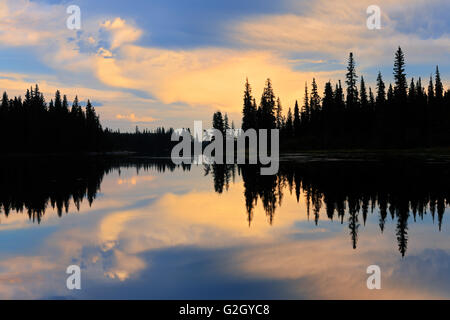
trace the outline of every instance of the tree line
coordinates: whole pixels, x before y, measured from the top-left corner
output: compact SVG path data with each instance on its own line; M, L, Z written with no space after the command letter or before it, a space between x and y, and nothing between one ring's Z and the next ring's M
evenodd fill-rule
M364 76L357 76L355 59L350 52L344 88L340 80L334 86L329 80L325 85L324 93L320 96L316 80L312 79L311 88L306 84L302 106L298 102L284 114L280 98L276 97L271 80L267 79L259 104L253 95L250 83L246 80L243 101L242 129L280 129L281 147L286 150L306 149L361 148L403 148L448 146L450 142L450 89L444 90L438 66L425 89L421 78L408 80L405 71L405 57L400 46L395 54L394 69L394 84L387 85L379 72L375 89L366 86ZM168 155L174 144L171 140L173 129L160 128L129 133L118 130L103 129L93 104L88 100L84 108L76 96L70 105L67 96L58 91L48 104L37 86L26 91L25 96L10 98L4 91L0 106L0 154L11 153L38 153L131 151L162 155ZM234 123L229 120L228 115L217 111L213 117L213 127L225 134L226 130L235 128Z
M0 108L0 154L57 153L96 152L113 151L131 151L162 154L170 153L172 129L167 130L163 128L140 131L137 127L135 133L123 133L119 130L103 129L93 104L88 99L86 106L82 106L77 96L70 104L68 98L58 90L48 104L37 83L34 88L27 89L24 98L20 97L9 98L7 92L3 93Z
M59 152L72 150L77 151L82 150L91 151L100 149L103 131L97 113L89 100L83 110L76 96L70 108L67 96L57 91L54 98L47 105L43 94L36 83L36 86L27 90L24 99L20 97L9 98L7 92L3 93L0 109L0 125L1 153L22 152Z
M247 78L245 85L243 105L242 129L280 129L281 146L287 149L312 148L402 148L448 146L450 142L450 89L445 91L442 83L438 65L425 90L421 78L408 80L405 71L405 56L400 46L395 54L393 73L395 82L388 85L384 82L381 72L378 73L376 88L367 87L363 76L359 77L356 72L356 65L353 53L349 54L345 85L345 89L340 80L334 85L329 81L325 84L324 95L319 95L318 86L314 78L310 89L306 83L302 107L296 100L294 107L284 115L280 98L276 98L271 80L267 80L258 106Z

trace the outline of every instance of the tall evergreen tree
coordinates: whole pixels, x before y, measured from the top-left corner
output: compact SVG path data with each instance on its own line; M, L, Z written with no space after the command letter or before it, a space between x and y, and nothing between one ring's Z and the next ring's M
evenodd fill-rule
M428 103L431 104L434 102L435 96L433 83L432 76L430 76L429 84L428 89Z
M394 90L392 86L392 84L390 84L389 87L387 94L387 102L391 104L393 103L394 98L395 94L394 96Z
M385 103L386 99L385 85L382 78L381 72L378 73L377 82L377 95L376 99L377 105L381 106L382 105Z
M289 108L287 115L286 122L285 127L286 125L286 133L288 136L292 136L293 134L293 118L291 108Z
M328 113L332 111L334 104L334 94L331 82L327 82L325 85L324 96L322 103L322 109L324 113Z
M368 105L368 99L367 92L363 76L361 76L360 89L360 99L361 107L364 109L366 109Z
M297 100L295 102L294 113L294 117L293 124L294 132L297 136L300 132L301 123L300 116L300 112Z
M313 78L312 85L311 95L310 100L310 105L311 111L312 113L316 113L320 110L320 106L321 100L320 96L318 92L318 88L316 83L315 78Z
M369 87L369 101L370 109L373 110L375 109L375 104L376 106L375 99L375 98L371 87Z
M414 80L414 78L412 78L410 84L408 92L408 99L409 103L414 103L417 95L416 88Z
M357 87L356 85L357 79L355 62L353 56L353 55L352 51L349 55L346 78L347 90L347 107L352 108L356 107L358 98Z
M309 101L308 86L306 82L305 84L305 88L304 101L301 119L302 124L306 125L307 124L309 123L311 116L311 111Z
M270 79L267 79L265 87L261 98L260 111L259 128L272 129L276 128L275 107L275 97L271 81Z
M336 84L336 88L334 96L335 104L337 109L343 111L343 110L345 107L344 96L341 80L339 80L337 86Z
M282 110L282 106L280 98L278 96L277 100L276 115L276 125L277 129L282 129L284 125L283 114Z
M213 128L219 130L225 137L225 123L221 112L219 111L218 111L214 113L213 117L212 126Z
M62 112L62 104L61 95L59 90L57 90L55 94L55 102L54 100L55 107L55 111L59 113L60 112Z
M226 113L225 112L224 121L224 130L226 133L226 130L230 129L228 114Z
M394 95L398 102L403 103L406 101L407 93L407 83L405 71L405 62L404 55L401 48L399 47L395 55L394 70L394 78L395 82L394 91Z
M247 79L245 84L244 99L243 114L242 125L242 129L245 130L252 128L257 128L256 118L257 114L257 110L254 102L254 98L252 96L252 90L249 82L247 77Z
M443 87L441 80L438 66L436 66L435 83L435 96L438 101L442 100L444 92Z

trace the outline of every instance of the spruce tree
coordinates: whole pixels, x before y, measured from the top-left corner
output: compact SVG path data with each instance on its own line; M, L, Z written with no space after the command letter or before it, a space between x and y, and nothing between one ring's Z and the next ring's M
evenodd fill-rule
M435 101L434 100L435 96L433 83L432 76L430 76L429 84L428 89L428 103L431 104Z
M364 109L366 109L368 105L368 99L367 92L363 76L361 76L360 91L360 99L361 107Z
M320 97L315 79L313 77L311 95L310 100L310 104L311 112L313 113L317 113L320 109L321 98Z
M219 111L217 111L213 116L212 127L215 129L219 130L222 134L223 136L225 133L225 123L221 112Z
M292 136L293 134L293 118L291 109L290 107L287 114L286 123L286 132L288 136Z
M394 91L395 98L397 99L397 102L403 103L406 101L407 93L407 83L405 71L405 62L404 55L400 47L399 47L395 55L394 70L394 78L395 82Z
M382 79L382 77L381 72L378 73L377 82L377 94L376 101L377 105L381 106L382 105L385 103L386 99L385 85Z
M357 80L356 69L355 63L352 52L350 52L349 57L347 69L346 79L347 89L347 107L352 108L356 107L358 98L357 88L356 84Z
M277 129L282 129L283 125L283 121L282 106L280 98L278 96L277 100L276 115L276 125Z
M225 112L224 121L224 127L226 133L226 130L230 129L228 114L226 113Z
M311 111L309 103L309 99L308 88L307 83L305 83L305 88L304 101L301 119L302 125L305 125L309 123L311 116Z
M294 116L293 125L294 132L297 136L300 132L301 121L300 118L300 112L297 100L295 102L294 112Z
M245 84L244 99L243 113L242 126L242 130L246 130L250 128L256 128L256 114L257 112L253 97L252 96L252 90L249 82L247 77L247 79Z
M439 70L438 66L436 66L435 83L435 96L438 101L442 100L444 92L443 85L441 81Z
M260 124L259 128L272 129L276 128L275 107L275 97L271 81L268 77L261 99L260 109Z

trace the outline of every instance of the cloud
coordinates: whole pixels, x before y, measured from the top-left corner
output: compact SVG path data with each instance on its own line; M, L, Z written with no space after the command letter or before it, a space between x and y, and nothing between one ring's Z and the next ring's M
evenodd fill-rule
M124 20L118 17L113 20L107 20L100 26L110 32L111 44L109 48L113 50L127 43L132 43L139 39L142 34L142 31L131 26Z
M207 110L220 109L231 112L241 112L243 85L247 76L254 86L255 97L259 100L266 78L271 78L277 94L290 105L302 96L305 81L311 81L314 76L322 82L335 77L344 71L303 72L292 70L291 64L281 57L269 52L261 52L249 50L243 51L237 50L208 48L189 51L179 51L139 47L134 45L129 45L120 49L120 57L109 59L99 59L97 66L97 76L103 82L109 85L119 87L125 87L147 91L166 104L182 102L192 105L207 107Z
M419 26L426 20L431 23L440 17L419 15L418 17L417 12L428 12L429 2L419 1L412 3L405 1L395 1L387 0L378 2L382 15L382 30L369 30L366 26L366 8L374 3L370 0L357 1L350 4L344 0L330 1L322 0L308 3L302 2L292 8L293 13L272 15L268 14L259 16L241 21L230 27L230 37L236 41L246 46L263 50L269 50L309 58L345 61L348 52L352 51L356 53L363 67L382 65L392 61L393 52L399 44L405 49L409 62L447 62L446 56L450 49L449 33L443 33L436 38L430 29L428 35L422 31L419 36ZM410 28L407 33L401 28L404 21L413 15L412 21L406 21ZM446 5L444 1L434 1L434 4ZM401 15L397 14L401 8Z
M160 101L160 106L177 103L193 106L209 116L214 109L221 109L231 113L239 114L242 107L242 92L244 82L247 76L253 84L255 97L258 101L266 78L270 77L273 81L276 91L286 105L293 106L296 99L300 99L303 93L304 83L314 76L322 83L337 76L336 70L315 73L292 70L293 63L276 53L268 51L214 48L210 47L188 50L173 50L140 46L135 43L141 36L143 31L135 27L127 20L118 17L97 23L83 21L83 32L75 37L75 41L67 40L73 33L50 26L54 39L54 48L50 51L39 43L35 43L43 52L44 62L56 69L69 71L74 79L87 75L87 79L92 76L101 84L121 90L139 90L153 96ZM136 117L134 109L125 115L121 112L115 114L114 119L132 122L152 122L157 119L148 116ZM30 1L22 0L29 6L35 6ZM15 21L13 25L20 25L19 21ZM50 12L58 11L55 6Z
M78 33L65 28L66 13L64 5L53 5L25 0L7 0L1 3L0 46L29 46L46 66L51 68L54 83L66 87L98 88L97 93L103 95L100 91L120 93L129 100L109 100L102 109L102 119L116 126L128 126L136 122L154 124L159 119L167 125L187 126L194 120L207 120L216 108L228 112L237 119L241 116L243 83L248 76L252 85L255 98L259 100L266 78L272 79L276 95L280 97L285 110L303 97L304 85L315 77L321 92L325 82L329 80L334 82L344 77L346 60L349 51L354 51L357 60L358 72L375 72L374 68L390 66L396 46L401 45L406 53L407 64L428 65L438 63L444 66L441 71L445 80L447 57L450 47L449 34L435 9L446 5L443 0L409 2L388 0L378 2L382 12L382 30L373 31L366 28L366 8L372 1L366 0L349 4L343 0L331 1L298 1L285 3L286 11L278 10L272 14L237 15L237 19L229 20L218 35L226 39L227 47L210 46L192 47L188 49L166 48L140 44L141 37L148 37L150 30L139 28L130 17L106 17L99 15L83 19L83 29ZM372 85L376 74L368 74L365 81ZM434 32L436 28L444 26L444 31ZM10 91L19 87L3 86ZM99 100L98 96L90 96L91 99ZM420 12L427 12L422 18Z
M37 3L26 0L3 0L0 4L0 45L5 46L29 46L42 45L55 38L55 35L61 34L65 27L64 20L64 7L57 5L48 5L44 3Z
M140 122L144 123L147 122L153 122L158 120L152 117L138 117L133 113L130 114L126 115L117 114L116 117L118 119L125 119L131 122L137 123Z

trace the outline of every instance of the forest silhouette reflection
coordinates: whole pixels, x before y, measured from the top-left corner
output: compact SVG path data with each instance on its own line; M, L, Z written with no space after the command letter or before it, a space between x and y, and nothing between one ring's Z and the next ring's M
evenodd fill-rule
M7 217L12 212L22 213L26 211L31 221L39 223L48 208L56 209L58 216L68 212L72 204L78 211L82 202L87 201L91 207L100 189L104 175L130 167L136 168L137 172L141 170L173 171L178 167L168 160L131 159L96 157L86 157L76 158L56 157L52 158L42 157L33 157L31 158L14 158L0 161L0 212ZM189 169L188 165L182 165L182 169Z
M441 231L445 210L450 204L450 190L448 182L450 177L450 165L445 161L429 161L407 158L394 160L372 161L347 160L343 161L281 161L278 175L268 176L260 176L260 167L253 165L204 165L204 174L212 177L215 193L225 193L239 177L243 178L245 206L248 222L251 227L256 205L260 201L268 218L268 223L272 224L279 209L283 206L283 197L287 195L295 196L298 202L305 202L307 215L312 223L319 224L320 219L334 220L347 225L352 247L356 249L361 225L365 225L369 215L376 215L381 233L390 219L396 224L396 234L399 250L402 256L406 254L408 242L408 223L423 220L425 215L430 215L437 225L436 229ZM26 213L31 221L40 223L43 216L50 207L60 216L68 212L71 205L79 211L81 202L87 201L91 206L100 191L104 176L125 168L135 168L137 172L144 171L172 172L176 170L190 171L190 165L176 166L168 159L102 157L86 158L37 158L2 159L0 171L0 213L7 217L13 212Z

